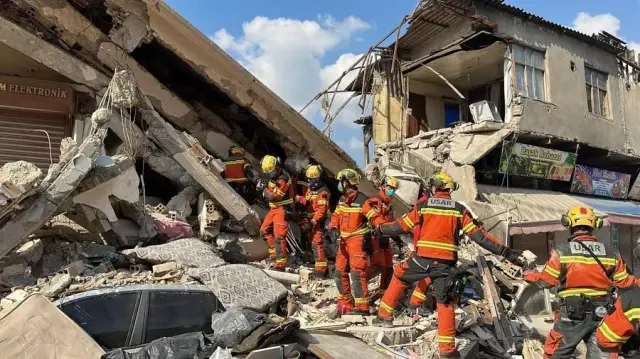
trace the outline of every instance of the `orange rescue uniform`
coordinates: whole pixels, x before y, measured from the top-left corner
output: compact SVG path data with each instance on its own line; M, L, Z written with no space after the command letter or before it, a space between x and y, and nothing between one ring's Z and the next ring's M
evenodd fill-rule
M225 169L224 173L226 182L231 183L245 183L249 180L246 176L245 169L250 166L249 162L246 158L241 156L233 155L224 161Z
M291 178L287 172L281 169L279 175L275 178L269 180L267 187L264 191L265 200L269 201L270 210L267 214L260 228L261 234L268 241L270 257L276 260L275 268L283 269L287 266L288 256L286 237L288 232L288 223L286 219L287 207L292 205L294 196Z
M308 188L304 197L298 197L298 202L306 207L306 213L312 225L311 231L312 245L315 261L315 271L322 274L326 273L328 265L324 249L322 235L324 231L324 219L327 214L330 196L330 192L325 185L321 185L320 187L314 190Z
M404 232L411 232L416 226L420 226L420 232L416 247L415 255L394 267L394 275L390 285L380 302L378 317L388 320L393 320L393 311L409 284L421 281L427 278L431 279L437 302L438 324L438 338L440 358L456 357L455 340L456 333L453 300L450 291L455 281L457 254L459 242L459 231L462 230L472 240L491 252L497 254L502 254L505 248L501 242L479 225L465 206L452 200L448 192L439 191L426 201L420 202L409 212L393 223L381 226L382 233L391 235Z
M427 300L427 291L431 283L431 278L426 278L417 283L412 293L410 300L410 306L413 308L417 308L423 305ZM413 230L413 242L414 248L417 248L417 242L419 238L420 234L420 225L416 225L416 226ZM421 202L426 201L429 197L427 192L416 202L416 206Z
M379 271L381 274L380 290L387 290L393 273L393 252L392 239L385 237L372 237L372 251L370 259L370 264L368 278ZM377 211L379 215L384 222L390 222L394 220L394 217L391 205L392 201L391 197L387 196L384 190L380 190L377 196L370 199L370 203Z
M597 341L601 349L605 352L616 353L620 352L623 346L631 337L640 335L640 288L636 287L620 295L616 301L613 312L604 318L597 330L596 335Z
M550 256L542 272L525 273L524 279L529 282L537 282L546 286L558 286L557 295L560 300L560 310L554 316L556 320L553 328L545 340L544 349L545 358L570 358L580 342L584 340L587 345L587 358L602 357L602 353L596 344L596 329L600 320L594 313L596 306L605 306L610 301L608 290L614 286L622 288L627 288L633 286L636 279L628 273L620 254L607 244L599 243L593 235L578 235L568 239L569 243L561 245L550 251ZM577 300L584 313L578 313L573 315L583 315L584 319L575 319L570 313L574 312L572 303ZM592 255L578 242L588 247L606 268L606 274Z
M370 228L366 222L370 222L374 227L385 221L378 213L367 196L357 190L350 189L346 194L342 195L336 208L331 218L329 229L340 231L340 241L337 252L335 277L338 290L338 301L339 307L346 308L352 307L355 301L355 309L359 311L368 312L369 308L367 271L368 265L368 254L364 251L365 237L370 235Z

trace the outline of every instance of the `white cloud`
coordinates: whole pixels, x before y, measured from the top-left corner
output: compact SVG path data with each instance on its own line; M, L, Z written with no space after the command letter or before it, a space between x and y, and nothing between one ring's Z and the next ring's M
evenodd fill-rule
M362 140L359 139L354 136L350 138L348 146L349 146L349 149L354 150L361 150L364 148L364 144Z
M620 20L610 13L591 15L585 12L579 12L573 22L573 28L578 31L589 35L596 34L602 31L605 31L617 37L620 29Z
M323 59L329 51L339 49L355 38L356 34L370 28L369 24L358 18L352 16L339 20L329 16L319 16L316 21L284 18L269 18L258 16L242 25L242 34L234 36L225 29L218 30L210 39L233 56L255 76L293 107L299 110L319 92L327 86L356 61L359 56L351 53L342 54L333 65L323 66ZM343 110L336 121L342 123L353 122L359 115L356 98L353 103ZM320 100L303 113L311 120L320 113ZM336 110L349 95L341 94L334 101L332 110Z
M606 31L612 35L620 38L624 40L624 37L619 34L621 26L621 21L615 16L610 13L591 15L585 12L579 12L573 22L573 28L578 31L590 35L596 34L602 31ZM636 56L640 53L640 42L630 41L627 45L629 49L635 50Z

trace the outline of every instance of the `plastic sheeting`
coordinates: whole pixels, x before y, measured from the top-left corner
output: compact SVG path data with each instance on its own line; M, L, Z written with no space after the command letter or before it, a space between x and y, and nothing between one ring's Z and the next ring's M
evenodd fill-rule
M222 347L229 348L234 347L242 342L245 337L249 335L252 331L266 322L267 317L265 314L254 311L250 309L240 309L236 308L222 313L214 313L212 316L212 328L214 332L212 336L213 341L218 345Z
M127 349L118 349L103 355L100 359L209 359L218 347L207 336L200 332L195 333L189 333L177 336L157 339L149 344L142 347Z

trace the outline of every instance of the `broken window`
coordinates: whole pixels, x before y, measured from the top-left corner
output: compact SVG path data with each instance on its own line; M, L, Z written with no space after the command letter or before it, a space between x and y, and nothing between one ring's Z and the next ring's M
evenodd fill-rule
M607 74L585 66L586 91L588 111L596 115L604 117L608 117L607 108Z
M539 51L523 46L512 44L512 48L511 58L515 63L515 85L518 95L538 100L545 101L545 96L544 75L545 71L544 62L544 52Z

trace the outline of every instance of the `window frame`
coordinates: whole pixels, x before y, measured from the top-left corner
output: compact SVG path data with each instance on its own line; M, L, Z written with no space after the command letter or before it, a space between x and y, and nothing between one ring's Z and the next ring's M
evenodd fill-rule
M518 43L511 43L509 47L509 52L510 60L512 63L512 85L516 96L527 98L538 101L547 102L547 94L548 92L546 74L546 51ZM534 54L537 53L542 55L542 59L540 67L538 67L534 64L527 64L526 61L527 56L526 55L527 50ZM536 90L535 73L538 72L542 72L542 95L539 99L535 94ZM532 74L531 78L534 82L532 86L533 94L530 94L528 88L527 69L532 69ZM523 66L522 77L523 91L522 93L518 87L518 66ZM516 58L516 47L522 49L523 62L518 61ZM534 59L532 55L530 59Z
M585 75L585 90L589 93L586 93L587 99L586 97L587 110L589 114L606 119L610 120L611 118L610 112L609 95L608 82L609 84L609 74L585 63L584 67ZM595 112L594 99L594 90L597 91L599 108L601 113ZM602 75L604 79L604 85L600 87L600 79L598 75ZM587 79L588 71L590 74L588 83ZM605 93L601 99L601 91ZM595 75L595 83L593 82Z

